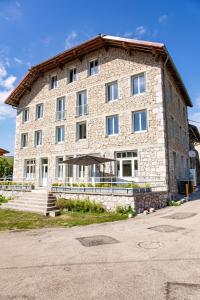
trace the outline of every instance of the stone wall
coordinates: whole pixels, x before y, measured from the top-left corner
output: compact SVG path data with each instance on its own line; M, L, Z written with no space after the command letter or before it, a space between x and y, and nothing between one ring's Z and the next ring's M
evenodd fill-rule
M87 193L54 193L55 196L56 194L57 199L59 198L72 199L78 199L82 200L87 199L98 202L102 203L108 211L113 211L115 210L117 206L128 206L130 205L137 213L141 213L145 210L152 208L159 209L164 207L167 205L168 193L166 192L150 192L148 193L143 193L132 195L128 195L106 194L101 194L95 193L91 194Z

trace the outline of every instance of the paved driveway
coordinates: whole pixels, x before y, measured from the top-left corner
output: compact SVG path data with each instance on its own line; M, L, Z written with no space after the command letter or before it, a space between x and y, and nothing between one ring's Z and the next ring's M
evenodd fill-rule
M171 207L160 210L153 214L146 216L139 216L131 220L65 229L61 228L36 230L20 232L0 232L0 299L33 299L82 299L86 300L93 299L111 299L162 300L182 299L187 300L200 300L200 201L196 200L185 204L180 207ZM83 246L78 238L96 236L92 239L82 241ZM104 242L109 244L96 245Z

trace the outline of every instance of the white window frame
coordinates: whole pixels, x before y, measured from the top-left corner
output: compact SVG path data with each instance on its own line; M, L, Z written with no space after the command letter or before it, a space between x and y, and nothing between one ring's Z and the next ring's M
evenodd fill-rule
M77 70L76 66L69 68L68 75L68 83L72 83L76 81L77 81ZM73 79L74 80L70 81L70 74L72 70L73 74ZM74 70L76 70L76 74L74 74ZM75 75L75 80L74 78Z
M119 90L118 81L116 80L108 83L106 83L106 102L110 102L117 101L119 98ZM117 84L117 98L113 98L114 94L114 85ZM108 90L111 85L112 89L111 87L112 95L112 99L109 100L109 95Z
M21 136L21 147L22 149L27 148L28 144L28 133L22 133ZM26 144L24 147L24 137L26 137Z
M112 115L106 116L106 136L115 136L119 135L120 131L119 116L119 114L115 114L115 115ZM112 117L112 129L113 129L111 134L108 133L108 120L111 119ZM118 133L114 133L115 122L114 121L116 116L117 116L118 120Z
M119 174L116 173L117 177L122 178L137 178L139 177L139 159L138 150L129 150L131 151L127 151L117 152L115 153L116 161L119 162ZM131 172L133 176L123 176L123 161L131 161ZM132 156L128 157L127 154L128 153L132 152L137 152L137 156ZM137 165L138 169L136 171L135 168L135 161L137 161ZM117 153L118 154L121 153L121 157L117 157ZM126 153L126 156L124 157L123 158L122 153Z
M37 130L36 132L35 130L34 139L34 145L35 147L39 147L42 146L43 142L43 134L42 130ZM37 144L37 136L39 133L39 144Z
M86 89L84 90L80 90L82 91L77 92L76 96L77 100L75 101L77 101L76 110L76 116L80 116L87 115L88 113L88 93ZM86 102L87 103L79 105L79 96L82 95L84 94ZM82 100L81 102L83 102Z
M87 123L85 120L84 122L80 122L76 123L76 130L77 140L86 140L87 138ZM85 124L86 130L86 138L80 138L80 126L82 125Z
M65 120L65 110L66 102L66 98L65 96L61 96L61 97L56 98L56 120L58 121ZM59 111L58 108L59 104L58 106L59 101L62 101L62 110Z
M24 110L23 108L23 115L22 120L23 118L23 123L25 123L29 121L30 117L29 112L29 108L25 108ZM27 116L27 120L26 117L26 115ZM27 115L26 114L27 112Z
M36 105L36 112L35 119L38 120L43 118L44 116L44 104L42 103L40 103ZM41 116L38 116L38 107L40 107L40 109L42 112ZM42 111L41 109L42 106Z
M132 112L132 132L135 133L143 133L148 131L148 113L146 109L138 111L136 111ZM134 123L134 115L137 113L139 113L139 126L140 130L136 131L135 132ZM146 128L145 130L141 130L142 125L141 114L143 112L147 113L146 114Z
M36 170L36 159L25 159L24 162L24 176L26 180L31 180L35 178L36 172L35 174ZM28 168L29 171L27 173L27 166ZM32 169L35 172L31 172ZM31 162L34 161L34 163Z
M95 59L91 59L89 62L88 72L88 76L93 76L98 75L100 70L99 67L99 59L98 58L94 58ZM93 74L91 74L91 67L90 67L92 62L93 64L96 60L98 63L97 69L97 73Z
M64 158L63 156L59 156L57 157L56 158L56 179L60 180L64 179L65 175L64 165L63 160L64 162ZM62 162L59 162L59 159L62 159Z
M52 90L59 88L58 87L58 75L56 74L52 74L51 76L50 74L49 85L49 89ZM52 78L55 77L57 78L56 83L56 85L52 87Z
M56 144L63 144L65 140L65 126L63 125L61 126L56 126L55 132L56 130L55 137L56 137L55 140ZM63 136L63 140L62 141L58 141L58 130L62 128L63 130L63 135L60 136Z
M147 73L144 72L131 76L131 96L135 96L142 95L146 93L147 86L146 81L146 74ZM134 94L134 79L141 77L144 76L144 87L145 91L144 92L140 92L141 87L140 86L140 80L138 80L138 91L140 91L136 94Z

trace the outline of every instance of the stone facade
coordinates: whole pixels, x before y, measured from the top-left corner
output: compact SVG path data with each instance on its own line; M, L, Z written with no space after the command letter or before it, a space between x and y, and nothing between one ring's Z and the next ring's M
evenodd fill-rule
M128 208L129 204L137 213L141 213L145 210L149 210L150 208L159 209L164 207L167 206L168 193L166 192L151 192L149 193L141 193L133 195L128 195L106 194L101 194L95 193L91 194L87 193L54 193L54 194L57 198L72 199L77 199L82 200L89 199L90 201L94 201L102 203L107 210L110 211L115 211L118 205L119 206L127 206Z
M170 96L167 85L170 80L175 91L175 84L167 73L163 71L163 63L152 54L136 51L131 55L121 48L111 48L107 50L103 48L84 57L81 61L77 59L61 68L57 68L44 74L33 84L31 91L22 97L18 108L16 130L16 140L14 170L14 180L24 181L25 173L25 160L35 159L35 177L31 180L37 185L41 185L41 159L48 159L48 184L57 181L56 176L56 158L61 157L65 158L78 155L88 154L99 155L116 159L116 152L131 151L137 150L138 174L134 180L140 182L158 182L167 189L170 181L170 192L176 191L173 185L175 178L172 161L173 151L187 160L188 146L188 139L184 146L180 144L178 137L178 129L176 139L170 139L170 117L172 113L178 123L187 131L187 108L180 96L181 105L186 110L184 119L180 119L180 115L177 110L177 99ZM146 110L148 126L146 132L133 133L133 112ZM144 72L146 81L146 92L133 96L131 92L131 77ZM76 116L77 91L87 90L88 115ZM117 114L119 118L119 134L111 136L106 135L106 117ZM105 88L106 84L117 80L119 96L117 101L107 102ZM56 121L56 99L65 95L65 120ZM87 131L87 139L77 140L76 123L86 121ZM88 76L88 63L93 59L99 59L99 74L92 76ZM64 125L65 130L65 138L64 143L57 144L55 136L56 126ZM43 130L43 141L41 146L34 147L34 136L36 130ZM71 83L67 83L68 73L72 67L76 67L77 73L77 80ZM37 121L35 117L36 105L41 103L44 105L44 116ZM49 90L49 77L55 74L58 78L58 88ZM28 144L26 148L21 148L21 133L28 133ZM24 108L29 108L29 121L23 122L22 116ZM116 175L116 169L113 162L112 167L108 165L104 171ZM177 162L175 173L179 173ZM168 159L170 163L170 173L168 166ZM64 175L66 166L64 165ZM177 96L178 91L176 87Z

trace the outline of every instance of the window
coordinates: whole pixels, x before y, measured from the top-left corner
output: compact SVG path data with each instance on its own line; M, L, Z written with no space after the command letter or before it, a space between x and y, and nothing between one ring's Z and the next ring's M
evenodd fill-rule
M133 115L133 131L135 132L139 132L146 131L147 129L147 112L145 111L140 111L138 112L134 112Z
M85 166L81 165L77 166L77 177L83 177L81 178L85 177L85 170L86 170Z
M23 110L23 122L25 122L29 121L29 108L27 108Z
M144 74L139 74L141 75L133 76L132 79L132 95L136 95L139 94L144 93L146 89L145 76Z
M87 92L85 89L84 91L78 92L77 95L77 102L76 115L79 116L86 115L88 113L87 96Z
M43 145L42 144L42 130L38 130L40 131L35 131L35 147Z
M63 173L64 168L63 157L57 157L56 160L56 176L58 179L62 179L63 177L64 171Z
M35 167L36 163L35 159L30 159L32 160L25 160L25 178L28 179L34 179L35 177Z
M57 126L56 129L56 143L60 143L64 142L64 126Z
M50 76L50 89L53 89L57 88L58 84L57 79L57 75L52 75L54 76Z
M106 118L106 133L108 136L113 135L115 135L119 133L119 120L118 115L113 115L115 116L110 116Z
M91 76L99 73L99 64L97 59L96 59L92 61L90 61L89 66L89 75Z
M37 104L36 107L36 119L40 119L43 118L43 104Z
M22 148L26 148L28 144L28 133L23 133L21 136L21 146Z
M86 126L86 122L81 122L83 123L77 123L77 138L78 140L82 139L86 139L87 137Z
M65 97L59 97L61 98L57 98L56 109L56 120L64 120L65 118Z
M66 178L72 178L73 176L73 169L74 169L72 164L65 164L66 174ZM66 160L73 158L73 156L69 157L71 156L67 157L66 156Z
M120 177L138 177L138 155L137 150L133 150L135 151L130 151L118 152L116 153L117 167L117 176Z
M73 68L69 70L69 83L71 83L75 81L76 81L77 77L76 68Z
M108 102L111 101L118 99L118 84L116 80L115 82L109 83L106 85L106 99Z

